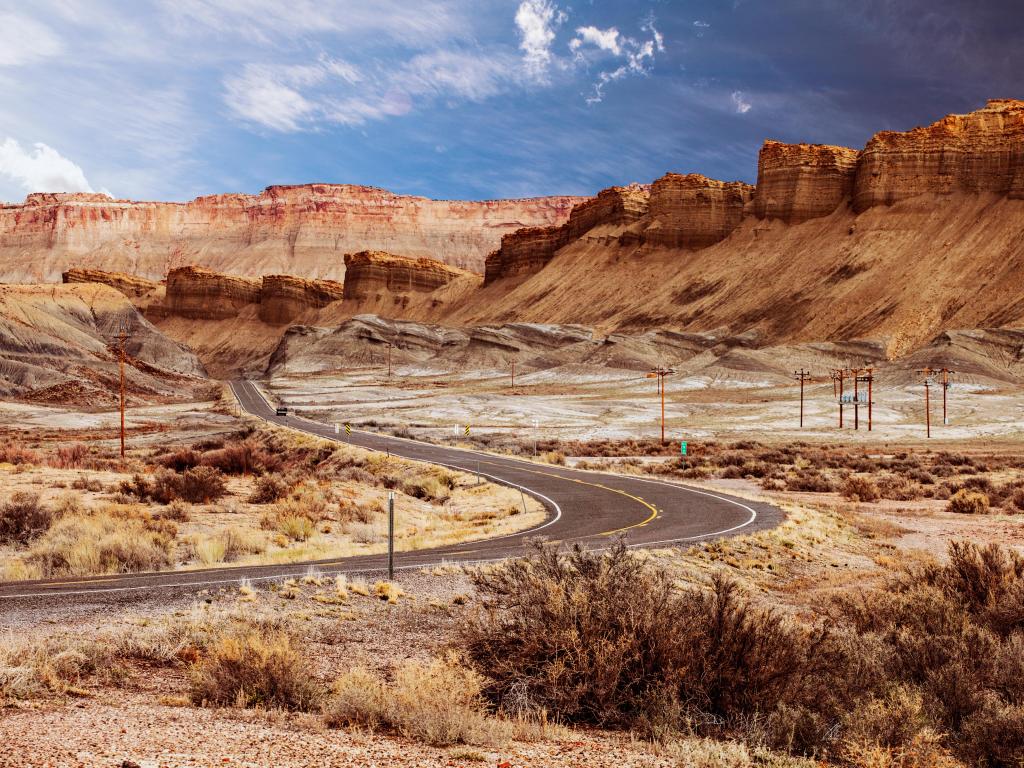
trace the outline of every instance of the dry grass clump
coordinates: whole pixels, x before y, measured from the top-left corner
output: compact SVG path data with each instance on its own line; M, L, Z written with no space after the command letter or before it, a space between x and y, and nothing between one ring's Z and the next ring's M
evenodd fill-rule
M267 474L258 478L248 501L254 504L269 504L284 498L288 493L291 486L281 476L274 474Z
M960 514L987 514L989 511L989 500L987 495L983 493L975 491L971 491L965 488L958 491L950 497L946 509L950 512Z
M9 442L0 447L0 464L23 465L32 465L41 463L41 455L36 451L25 447L17 442Z
M55 511L50 507L41 503L39 495L28 492L20 491L13 493L10 499L0 504L0 543L13 544L25 544L44 533L49 528L56 516Z
M172 525L141 516L124 515L112 505L108 510L86 516L66 517L55 522L51 528L34 542L23 560L43 578L68 575L79 576L109 573L123 573L161 570L172 565L172 554L176 531Z
M507 741L513 734L513 726L506 721L488 717L486 703L481 694L483 681L479 675L448 659L428 663L406 662L396 670L393 682L388 683L369 671L358 668L344 674L336 682L324 709L326 722L333 727L354 726L392 733L437 746L457 744L489 744Z
M873 502L881 498L878 487L871 478L858 475L850 475L844 481L840 488L840 492L843 497L854 501L867 502Z
M89 450L88 446L82 443L75 443L68 445L62 445L58 446L54 454L48 459L48 463L53 467L62 469L77 468L84 465L89 454Z
M316 707L320 700L320 694L308 664L295 649L288 634L277 629L253 628L232 628L214 639L190 671L190 697L194 704L206 706L263 707L305 711Z
M224 529L209 537L201 538L196 537L186 542L185 549L187 559L195 560L205 565L211 565L224 562L232 562L244 556L262 553L267 549L267 542L257 533L244 528L232 527Z
M456 475L446 470L439 468L427 468L416 474L406 478L401 484L401 491L409 496L431 502L443 502L450 498L451 490L455 488L457 481Z
M105 672L116 675L114 650L106 643L73 637L57 636L44 638L8 635L0 637L0 705L17 701L37 698L50 694L80 693L84 681L98 673Z
M333 496L329 488L310 481L306 481L296 486L289 495L276 502L270 511L263 515L260 524L266 530L273 530L294 541L306 541L314 535L318 523L331 517L330 509L333 502Z

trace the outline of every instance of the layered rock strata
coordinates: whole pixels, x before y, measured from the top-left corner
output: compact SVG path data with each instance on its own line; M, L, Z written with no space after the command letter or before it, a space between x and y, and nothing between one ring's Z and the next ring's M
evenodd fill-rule
M22 205L0 205L0 281L55 281L72 266L124 272L156 280L175 267L194 264L225 273L243 275L284 273L309 278L342 279L344 253L373 249L396 251L415 257L429 257L482 273L485 255L498 246L502 234L528 226L558 225L566 220L572 207L586 198L559 196L511 200L455 201L394 194L383 189L352 185L313 184L297 186L271 186L258 195L229 194L201 197L187 203L138 202L91 194L31 194Z
M794 224L829 215L852 195L857 168L858 154L856 150L843 147L813 144L788 144L767 140L759 153L757 187L753 206L755 215L761 218L781 219L787 223Z
M98 283L111 286L129 298L139 298L151 292L161 284L157 281L140 278L129 274L90 269L74 268L62 273L62 282L66 284L85 283Z
M294 321L308 311L322 308L333 302L344 299L344 286L340 282L321 280L310 280L288 275L269 275L263 277L260 293L258 316L262 321L273 324L286 324Z
M650 187L635 184L602 190L596 197L574 207L567 221L560 226L524 228L502 237L500 248L487 256L484 273L486 285L502 277L537 272L551 260L559 249L581 237L599 225L621 226L632 224L647 214L650 195Z
M206 320L219 320L235 317L243 307L261 303L261 281L225 275L195 266L172 269L167 276L167 285L163 313L191 319Z
M954 192L993 193L1013 198L1024 198L1024 101L999 99L989 101L984 108L965 115L950 115L929 126L916 128L907 132L884 131L875 135L862 152L857 170L853 198L854 208L858 213L878 205L890 205L914 196L927 193L949 194Z
M427 293L435 291L461 276L466 275L466 271L454 268L434 259L405 257L378 251L363 251L345 256L346 278L344 284L344 296L346 300L360 301L368 299L381 292L396 294L405 293Z
M752 198L755 187L741 182L725 182L712 179L699 174L682 174L669 173L655 181L651 186L649 208L640 240L655 246L696 250L723 240L738 226L743 217L744 207Z

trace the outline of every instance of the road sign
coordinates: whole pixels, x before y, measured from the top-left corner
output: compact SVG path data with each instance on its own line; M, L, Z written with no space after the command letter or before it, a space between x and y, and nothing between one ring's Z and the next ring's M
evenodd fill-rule
M345 429L346 435L351 435L352 431L352 426L348 423L345 424Z
M471 431L470 425L466 424L464 428L464 432L465 436L469 436Z
M687 442L683 441L682 443L681 441L681 455L687 455Z
M340 430L339 428L339 424L335 423L334 426L334 433L337 434L338 434Z

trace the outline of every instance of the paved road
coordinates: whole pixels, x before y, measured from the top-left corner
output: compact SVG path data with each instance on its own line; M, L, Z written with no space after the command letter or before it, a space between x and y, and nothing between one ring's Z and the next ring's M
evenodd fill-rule
M542 502L549 514L543 523L528 530L503 537L426 550L397 553L396 564L399 569L419 568L444 561L464 562L494 560L521 553L527 541L537 536L599 548L622 534L632 546L683 545L701 540L739 534L772 527L782 518L778 510L768 505L652 479L590 472L364 432L336 435L334 427L295 415L279 416L251 381L235 381L230 385L244 410L276 424L330 439L481 475L493 481L519 489ZM78 603L109 602L123 603L154 598L154 592L188 593L236 583L243 578L256 582L300 575L312 564L324 574L378 572L386 566L386 555L372 555L288 565L227 567L179 572L123 575L78 579L0 583L0 610L13 602L41 605L54 601Z

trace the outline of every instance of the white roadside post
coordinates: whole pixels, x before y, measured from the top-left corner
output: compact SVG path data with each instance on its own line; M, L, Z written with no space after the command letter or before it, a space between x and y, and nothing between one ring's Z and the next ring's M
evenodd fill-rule
M539 424L539 420L535 418L534 421L534 428L535 445L534 456L540 455L538 453L538 444Z

